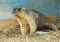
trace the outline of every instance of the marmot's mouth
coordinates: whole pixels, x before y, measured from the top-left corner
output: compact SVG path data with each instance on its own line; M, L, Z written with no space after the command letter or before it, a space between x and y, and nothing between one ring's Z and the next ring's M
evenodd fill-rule
M17 12L14 11L11 13L15 14Z

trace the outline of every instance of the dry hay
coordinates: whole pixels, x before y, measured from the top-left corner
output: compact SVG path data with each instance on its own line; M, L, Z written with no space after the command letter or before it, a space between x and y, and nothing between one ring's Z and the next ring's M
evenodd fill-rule
M30 35L23 35L14 33L8 34L0 33L0 42L60 42L60 33L56 32L51 32L47 34L44 34L40 35L42 34L38 35L40 34Z

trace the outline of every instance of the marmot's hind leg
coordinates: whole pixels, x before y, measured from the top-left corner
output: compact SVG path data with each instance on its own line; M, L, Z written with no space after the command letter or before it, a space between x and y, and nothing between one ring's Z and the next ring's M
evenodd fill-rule
M57 26L52 23L46 23L46 25L50 27L56 32L58 31L58 30Z

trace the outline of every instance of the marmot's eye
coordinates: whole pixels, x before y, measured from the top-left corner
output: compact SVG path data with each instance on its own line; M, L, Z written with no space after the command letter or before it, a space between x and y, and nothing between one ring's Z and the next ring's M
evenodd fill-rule
M20 8L17 10L20 11L22 9Z

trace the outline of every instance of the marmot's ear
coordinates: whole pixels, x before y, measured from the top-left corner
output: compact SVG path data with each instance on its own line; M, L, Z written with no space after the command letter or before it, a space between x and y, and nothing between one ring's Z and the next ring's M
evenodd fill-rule
M23 12L25 9L26 8L22 8Z

